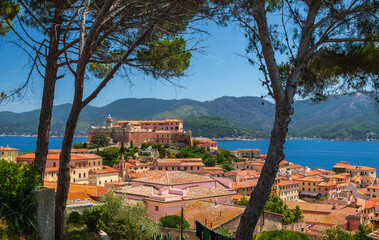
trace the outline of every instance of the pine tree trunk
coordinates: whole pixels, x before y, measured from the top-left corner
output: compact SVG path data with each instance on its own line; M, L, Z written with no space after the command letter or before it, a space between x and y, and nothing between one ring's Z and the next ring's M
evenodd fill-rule
M284 158L283 148L290 120L290 116L292 112L292 103L283 103L276 106L276 110L274 126L271 135L267 158L264 165L256 187L252 193L247 207L242 216L237 232L236 239L241 240L251 240L259 218L264 208L264 206L271 192L271 188L275 180L277 172L278 172L279 164Z
M46 165L46 161L48 152L49 138L52 114L54 99L56 80L57 82L58 62L58 56L57 52L59 48L59 43L61 31L58 26L62 23L62 12L61 7L58 2L57 5L49 38L50 38L49 44L48 55L46 59L46 64L45 73L43 94L40 115L37 141L36 145L35 160L34 162L39 165L39 181L43 187L44 180L44 176Z
M65 212L69 189L70 183L70 170L69 165L70 161L71 149L74 135L77 124L78 119L81 111L81 104L75 104L75 100L68 119L67 121L64 138L62 142L62 147L60 155L59 171L58 176L58 182L56 195L55 202L56 206L55 213L55 229L56 239L64 239L65 227Z

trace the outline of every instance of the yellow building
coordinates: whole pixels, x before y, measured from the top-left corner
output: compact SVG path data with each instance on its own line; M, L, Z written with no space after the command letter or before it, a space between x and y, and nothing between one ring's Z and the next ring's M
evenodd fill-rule
M107 183L112 182L116 182L120 180L119 175L119 171L115 169L108 166L104 166L103 169L97 170L90 170L89 173L89 178L88 180L89 184L94 185L103 186Z
M292 180L298 183L299 192L302 196L303 195L315 196L319 193L317 185L321 182L325 181L324 180L323 178L317 176L311 177L307 176L309 177L305 177Z
M6 160L10 162L10 161L15 162L16 162L16 157L17 157L19 153L19 149L9 147L9 145L6 146L8 147L4 147L0 146L0 156L2 160Z

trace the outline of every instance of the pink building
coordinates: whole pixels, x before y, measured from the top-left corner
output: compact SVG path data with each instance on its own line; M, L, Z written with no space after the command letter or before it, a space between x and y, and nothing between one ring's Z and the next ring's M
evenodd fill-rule
M143 201L149 212L149 216L158 221L163 216L169 215L183 207L195 201L200 200L217 201L221 203L230 204L233 196L235 192L231 191L231 181L228 179L215 179L208 177L177 171L170 172L160 172L156 174L132 180L131 185L126 187L118 188L116 192L123 195L127 198L130 199Z
M332 182L319 182L321 183L317 184L317 192L321 194L322 197L326 197L332 198L336 195L337 191L337 184Z
M175 131L183 132L183 121L176 119L168 119L164 120L157 120L137 121L118 121L113 125L118 126L125 126L129 124L136 126L138 126L142 129L150 129L156 131L160 130Z
M190 173L203 173L204 171L204 165L201 158L181 158L179 159L157 159L153 160L152 166L151 170L157 170L176 171L182 171Z

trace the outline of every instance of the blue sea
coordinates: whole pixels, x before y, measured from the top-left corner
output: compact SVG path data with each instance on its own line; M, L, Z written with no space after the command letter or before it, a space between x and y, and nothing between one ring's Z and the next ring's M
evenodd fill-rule
M356 165L362 165L377 168L379 168L379 141L336 141L312 139L311 140L296 139L292 140L287 140L286 142L284 151L286 160L291 162L312 168L319 167L326 169L331 169L334 164L340 161L347 161L351 164ZM230 150L243 149L260 149L262 154L266 154L269 146L269 140L260 140L256 141L218 141L220 147ZM7 144L11 147L20 149L20 152L31 152L35 151L37 137L0 137L0 146L6 146ZM62 138L50 138L49 149L60 149L61 147ZM75 138L73 142L83 142L87 140L87 138Z
M326 169L331 169L334 164L340 161L346 161L353 165L360 165L379 168L379 141L336 141L312 139L309 140L297 139L286 141L284 151L286 160L298 164L312 168L319 167ZM257 141L218 141L218 146L229 150L244 149L260 149L262 154L266 154L269 146L269 140L261 140Z

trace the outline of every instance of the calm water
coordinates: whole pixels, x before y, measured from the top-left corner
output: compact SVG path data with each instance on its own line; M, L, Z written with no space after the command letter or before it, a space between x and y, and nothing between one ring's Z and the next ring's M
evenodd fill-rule
M7 144L11 147L15 148L20 149L20 152L34 152L36 148L36 144L37 138L35 137L0 137L0 146L6 146ZM63 138L50 138L49 143L49 149L60 149L61 147L62 142ZM87 140L87 138L74 138L74 143L79 142L83 142Z
M334 164L340 161L347 161L351 164L358 165L363 165L371 167L379 168L379 141L340 141L318 140L303 140L297 139L295 140L288 140L285 145L285 159L291 162L312 168L319 167L329 169L331 169ZM267 153L269 142L268 140L260 140L258 141L219 141L219 147L221 147L229 150L244 149L260 149L262 154ZM5 146L9 143L9 146L20 149L20 152L31 152L35 151L36 145L36 137L0 137L0 146ZM50 138L49 149L60 149L61 147L62 138ZM73 142L82 142L86 141L86 138L75 138Z
M295 140L287 140L285 146L285 159L291 162L305 166L308 166L312 168L319 167L327 169L331 169L334 164L340 161L347 161L351 164L356 165L362 165L376 168L379 169L379 141L340 141L318 140L303 140L297 139ZM259 141L219 141L219 147L221 147L229 150L244 149L260 149L263 154L267 153L269 142L268 140L261 140Z

